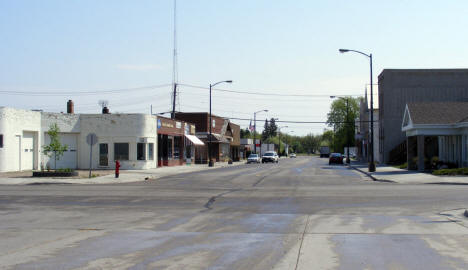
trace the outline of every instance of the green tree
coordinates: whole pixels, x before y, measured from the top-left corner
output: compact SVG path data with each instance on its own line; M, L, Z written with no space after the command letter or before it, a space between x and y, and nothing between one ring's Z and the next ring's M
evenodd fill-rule
M262 138L261 136L262 141L263 141L267 140L270 136L270 126L268 121L267 119L265 120L264 129L262 133Z
M56 163L68 148L68 146L66 145L62 145L60 141L60 135L59 137L60 130L57 124L55 124L57 123L51 124L47 133L49 135L50 139L50 144L48 145L44 145L43 148L43 153L50 157L54 156L54 168L56 171Z
M355 119L357 119L359 115L359 104L360 98L346 97L344 98L339 98L333 101L331 105L330 111L327 115L327 123L329 127L333 127L335 137L332 141L333 150L336 152L340 152L346 146L349 140L350 147L355 144L354 138L355 126Z
M269 124L269 137L273 137L277 136L277 134L278 126L277 126L274 118L271 118Z

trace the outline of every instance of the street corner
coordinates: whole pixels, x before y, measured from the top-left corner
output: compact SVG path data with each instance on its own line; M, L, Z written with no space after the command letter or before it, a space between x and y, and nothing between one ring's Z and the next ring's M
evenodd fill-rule
M462 208L444 211L443 211L438 214L444 216L448 219L463 226L468 228L468 207L464 208Z

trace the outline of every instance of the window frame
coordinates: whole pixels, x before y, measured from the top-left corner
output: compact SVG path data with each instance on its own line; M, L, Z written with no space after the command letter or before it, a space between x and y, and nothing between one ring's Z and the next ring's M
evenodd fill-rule
M137 160L142 161L143 161L147 160L146 153L147 153L146 148L146 143L139 143L141 142L137 143L137 147L136 148L137 152L136 154ZM139 153L141 149L142 153Z
M154 143L148 143L148 152L147 150L148 156L148 160L154 160Z
M129 149L130 151L129 143L114 143L114 160L124 161L128 161L129 159ZM126 145L126 158L125 155L124 157L125 153L121 154L120 152L122 151L117 151L117 146L119 145L121 146Z

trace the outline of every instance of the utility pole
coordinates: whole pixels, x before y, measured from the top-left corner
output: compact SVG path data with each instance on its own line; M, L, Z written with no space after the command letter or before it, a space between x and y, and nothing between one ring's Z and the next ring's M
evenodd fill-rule
M173 101L172 108L171 119L175 119L175 109L176 105L177 89L177 83L174 83L173 94Z
M172 80L173 86L172 106L172 110L171 117L173 119L175 119L176 102L177 96L177 54L176 23L176 14L177 2L178 1L174 0L174 15L173 19L174 19L173 25L174 23L173 40L173 82Z

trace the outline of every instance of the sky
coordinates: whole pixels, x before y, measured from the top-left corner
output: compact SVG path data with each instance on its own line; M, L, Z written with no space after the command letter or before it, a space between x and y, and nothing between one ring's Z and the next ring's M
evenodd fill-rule
M364 95L365 88L369 83L369 58L355 53L339 54L338 48L352 49L373 54L374 84L381 70L391 68L467 68L468 20L468 1L410 0L370 1L254 0L221 1L217 0L177 0L177 81L180 85L176 109L182 111L209 111L209 84L224 80L233 80L233 84L220 84L215 88L233 91L262 93L262 95L216 91L212 93L213 114L246 120L231 120L244 128L248 126L256 111L269 110L257 115L257 126L261 129L266 118L277 118L281 121L325 122L332 100L331 95ZM52 0L0 0L0 106L57 112L66 111L66 100L73 99L76 113L100 113L99 100L107 100L112 113L151 113L167 112L171 109L174 2L170 0L88 0L74 1ZM283 132L298 135L322 133L326 125L322 123L306 124L279 123Z

